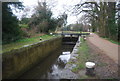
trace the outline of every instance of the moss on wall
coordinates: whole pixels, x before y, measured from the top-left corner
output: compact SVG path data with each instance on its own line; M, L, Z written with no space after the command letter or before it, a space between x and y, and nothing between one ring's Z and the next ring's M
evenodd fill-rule
M17 49L4 53L3 53L2 57L3 55L2 64L2 75L3 79L12 79L16 78L26 71L33 66L42 60L50 54L50 52L54 51L58 48L59 48L62 42L62 38L60 37L56 37L58 38L53 38L53 39L40 42L39 42L35 44L30 45L26 47L23 47L19 49Z

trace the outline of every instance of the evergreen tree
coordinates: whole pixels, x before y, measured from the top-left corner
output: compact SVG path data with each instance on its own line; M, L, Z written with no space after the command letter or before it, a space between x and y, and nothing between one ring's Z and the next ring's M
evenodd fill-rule
M3 2L2 5L2 40L3 44L6 43L7 43L18 40L21 36L21 32L18 24L18 20L16 16L14 15L12 11L11 6L13 6L19 9L22 9L23 7L21 3L17 2L18 3L12 2Z

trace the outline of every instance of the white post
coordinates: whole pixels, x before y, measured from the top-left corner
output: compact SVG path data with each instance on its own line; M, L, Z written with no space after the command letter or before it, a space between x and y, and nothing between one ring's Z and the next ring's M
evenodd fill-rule
M91 62L87 62L85 63L86 67L86 75L93 76L95 76L94 70L95 66L95 63Z

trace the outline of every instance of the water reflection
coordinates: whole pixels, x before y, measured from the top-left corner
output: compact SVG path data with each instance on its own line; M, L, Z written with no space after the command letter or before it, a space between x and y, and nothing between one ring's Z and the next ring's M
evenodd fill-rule
M20 78L21 79L59 79L59 73L62 72L62 71L65 67L66 63L68 62L70 58L70 54L72 50L74 45L62 45L60 48L53 53L50 53L52 54L45 59L43 59L45 60L41 62L36 66L31 69L27 72L23 74Z

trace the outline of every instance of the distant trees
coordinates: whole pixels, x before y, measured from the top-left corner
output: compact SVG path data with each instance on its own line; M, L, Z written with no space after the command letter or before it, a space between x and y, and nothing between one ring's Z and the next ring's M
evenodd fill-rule
M63 31L78 31L81 32L79 31L87 32L90 26L88 25L84 25L81 23L76 23L74 24L70 24L65 27L62 28Z
M23 5L19 2L3 2L2 5L2 43L5 44L3 43L8 43L14 41L15 41L21 38L21 32L20 28L18 24L18 20L16 16L14 15L12 11L11 6L17 8L18 9L22 9L23 7Z
M38 6L36 6L35 11L35 13L33 14L29 23L30 28L36 28L36 32L43 33L47 33L51 30L52 31L53 30L54 31L56 27L57 23L56 19L54 18L52 18L52 12L47 6L46 2L38 2Z
M65 27L65 26L67 23L67 15L64 11L64 13L58 17L58 26L61 27Z
M19 22L21 24L28 24L30 20L30 18L23 17Z
M56 31L60 29L65 29L62 27L65 27L67 23L67 18L68 16L65 12L57 18L57 26Z
M83 12L85 13L87 18L89 19L89 23L91 23L92 30L95 32L95 31L99 31L98 32L100 36L109 38L114 40L118 40L118 25L116 17L118 17L117 12L117 3L119 2L85 2L81 4L77 4L75 7L76 8L78 12L74 12L78 14L79 14Z

